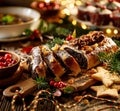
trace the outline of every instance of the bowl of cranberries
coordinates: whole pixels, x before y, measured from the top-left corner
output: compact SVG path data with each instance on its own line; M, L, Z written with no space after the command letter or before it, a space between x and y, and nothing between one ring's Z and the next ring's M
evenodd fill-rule
M15 53L11 51L6 51L0 50L0 78L4 78L12 76L16 71L19 66L20 62L20 56Z

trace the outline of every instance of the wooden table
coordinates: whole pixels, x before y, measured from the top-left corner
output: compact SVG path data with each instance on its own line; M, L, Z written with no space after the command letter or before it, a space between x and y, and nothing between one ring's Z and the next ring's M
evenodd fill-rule
M99 111L97 110L102 111L119 111L120 109L113 108L109 108L112 106L116 106L115 107L119 105L120 107L120 99L117 100L118 104L116 103L115 105L115 103L102 100L98 100L94 98L88 97L85 98L81 100L82 101L76 104L74 100L73 101L74 95L80 95L78 96L83 95L84 97L84 94L89 94L90 92L90 90L85 90L87 91L79 92L78 92L72 95L65 95L62 97L56 99L60 102L58 103L62 103L69 106L70 105L74 104L75 103L76 105L74 107L66 108L61 107L62 111ZM4 43L0 43L0 49L8 50L12 50L17 51L21 49L22 47L27 46L31 46L29 45L35 46L40 45L40 42L38 41L32 41L32 42L29 40L25 40L21 41L11 42ZM0 89L0 111L11 111L11 98L7 98L3 96L2 91L3 93L4 88L2 89ZM38 106L36 111L55 111L55 105L54 105L49 101L50 102L46 101L42 101L38 103ZM27 102L28 106L33 99L34 95L31 94L29 95L25 98L26 104ZM23 107L22 103L18 103L20 104L16 104L16 111L23 111ZM25 54L24 57L26 56Z

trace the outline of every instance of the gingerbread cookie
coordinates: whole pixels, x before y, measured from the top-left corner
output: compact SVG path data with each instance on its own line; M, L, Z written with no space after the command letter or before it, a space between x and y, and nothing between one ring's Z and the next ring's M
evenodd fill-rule
M91 75L91 77L99 81L100 81L107 87L111 86L113 83L120 83L120 78L117 74L111 73L107 70L102 67L98 66L100 67L97 67L97 72L96 73Z
M91 86L91 89L97 92L97 95L95 96L100 97L105 97L109 96L114 98L118 98L119 97L118 90L117 89L113 87L114 88L110 87L112 88L109 88L104 85L100 85L102 86Z

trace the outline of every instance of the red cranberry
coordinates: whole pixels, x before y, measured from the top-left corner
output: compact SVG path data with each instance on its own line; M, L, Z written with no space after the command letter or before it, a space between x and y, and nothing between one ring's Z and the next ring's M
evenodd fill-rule
M63 84L62 83L58 83L58 88L62 88L63 86Z
M17 63L17 60L16 59L12 61L13 64Z
M12 57L12 55L8 53L6 53L4 57L4 59L11 59Z
M4 61L4 57L2 56L0 56L0 62L3 62Z
M54 87L58 87L58 83L56 81L54 84Z
M50 83L51 86L53 86L55 82L54 80L51 80Z
M7 53L4 55L0 56L0 68L2 68L13 65L14 64L18 61L17 60L13 60L12 57L12 55L8 53Z
M69 40L73 39L72 35L69 34L67 38L66 39L67 41L71 41Z
M3 68L4 66L4 62L0 62L0 67Z
M5 60L7 61L5 62L9 63L13 60L10 58L9 58Z

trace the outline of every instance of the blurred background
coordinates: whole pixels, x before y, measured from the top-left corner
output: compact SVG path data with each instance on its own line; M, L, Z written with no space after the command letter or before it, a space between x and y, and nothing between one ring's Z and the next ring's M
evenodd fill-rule
M90 25L87 24L89 26L85 26L87 25L82 23L84 23L87 21L83 22L83 21L81 22L80 20L76 20L76 18L73 18L77 16L78 11L78 7L87 2L95 4L94 3L96 2L97 4L97 2L102 4L102 2L109 4L113 2L114 1L120 2L120 0L0 0L0 4L1 8L3 6L21 6L34 8L34 9L38 10L41 14L41 16L44 11L43 18L46 19L46 17L48 21L53 21L51 22L56 21L54 22L58 21L57 22L61 20L62 19L60 19L59 20L58 15L61 17L59 18L63 18L60 16L66 15L72 18L69 18L72 20L70 20L75 26L76 24L81 26L84 30L85 29L89 28ZM56 2L61 5L60 6L60 8L59 9L61 13L60 14L58 12L57 17L57 18L54 16L54 19L51 18L51 13L52 14L52 17L54 15L56 14L53 14L53 10L52 9L52 13L50 11L50 10L49 8L47 13L46 14L43 8L41 8L41 5L37 4L39 5L35 5L32 3L36 2L40 2L38 1L44 1L45 3L49 3L51 1ZM102 31L103 29L106 33L111 35L111 33L114 29L115 31L115 33L112 33L117 35L120 29L120 28L115 27L111 27L112 26L111 24L109 25L110 27L105 28L102 27ZM119 5L119 12L120 10L120 3ZM116 23L120 25L119 21ZM50 15L50 16L45 17L47 16L45 15ZM120 13L118 13L118 15L119 17L120 15L119 15ZM92 28L97 28L93 26ZM72 17L70 16L73 15ZM42 9L42 11L40 10ZM54 11L55 13L55 10Z
M73 3L77 2L75 3L80 2L93 1L94 0L90 0L0 0L0 5L14 5L21 6L25 6L29 7L31 3L31 2L36 1L53 1L62 2L63 4L67 2L68 3ZM101 0L95 0L94 1L103 1ZM120 2L120 0L114 0L119 2ZM103 0L104 1L106 0Z

